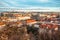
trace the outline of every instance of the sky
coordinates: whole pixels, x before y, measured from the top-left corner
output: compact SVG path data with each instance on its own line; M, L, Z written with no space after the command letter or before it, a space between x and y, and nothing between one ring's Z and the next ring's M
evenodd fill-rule
M29 8L27 9L32 8L32 9L35 8L33 9L38 8L55 8L60 9L60 0L0 0L0 8L17 8L15 9L24 8Z

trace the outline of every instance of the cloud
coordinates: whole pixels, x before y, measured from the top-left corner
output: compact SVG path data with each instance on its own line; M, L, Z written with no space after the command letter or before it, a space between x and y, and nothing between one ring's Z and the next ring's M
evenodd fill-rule
M21 6L25 7L23 6L29 6L23 2L26 2L26 0L5 0L3 1L2 2L1 6L4 4L3 8L5 6L16 7L23 7Z
M50 2L50 0L37 0L37 1L45 3L46 2Z
M5 7L10 6L10 5L3 1L0 2L0 7Z
M35 7L33 8L37 7L39 8L40 7L60 7L60 1L58 2L57 2L53 0L2 0L4 1L0 1L0 7L13 7L20 8L24 8Z

